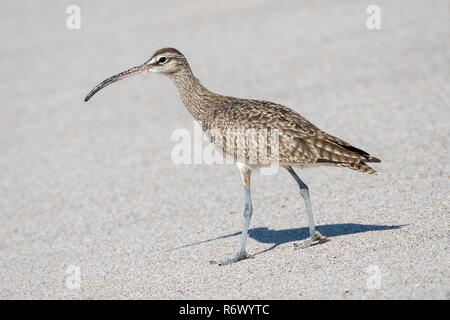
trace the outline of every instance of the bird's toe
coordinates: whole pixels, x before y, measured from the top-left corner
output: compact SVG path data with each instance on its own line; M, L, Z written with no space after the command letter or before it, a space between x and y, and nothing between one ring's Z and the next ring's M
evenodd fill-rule
M210 261L210 264L217 264L220 266L231 264L242 260L250 258L254 258L255 257L251 255L246 252L245 252L241 254L238 254L234 257L229 259L216 261L214 260Z
M296 243L294 243L294 248L297 249L301 249L306 248L312 246L330 241L327 237L322 235L320 232L317 231L307 239L306 240L305 242L300 244Z

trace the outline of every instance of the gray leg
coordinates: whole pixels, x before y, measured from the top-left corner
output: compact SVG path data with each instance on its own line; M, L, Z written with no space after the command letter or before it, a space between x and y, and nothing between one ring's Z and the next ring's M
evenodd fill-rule
M236 254L233 258L227 260L219 261L218 264L221 265L225 265L245 259L251 257L245 250L248 233L249 226L252 213L253 209L250 195L250 191L245 185L244 187L246 202L244 212L244 221L239 248Z
M244 185L244 189L246 201L244 212L244 223L242 231L241 239L239 248L235 258L240 259L248 257L248 254L245 252L246 242L247 241L249 225L253 210L250 193L250 190L245 186Z
M321 235L317 230L316 232L310 201L309 194L309 190L307 186L297 175L290 165L289 167L286 167L287 171L291 174L298 184L300 189L300 193L304 200L308 219L309 223L309 230L310 236L306 243L303 247L307 247L313 244L314 241L317 241L321 243L329 240L326 237Z
M216 262L211 260L211 263L217 263L220 265L224 265L239 261L247 258L252 257L246 253L245 249L248 236L248 232L250 221L252 215L253 209L251 200L250 189L250 182L251 168L245 165L238 165L241 172L241 176L244 184L245 200L244 219L244 223L241 236L240 245L236 255L232 258L227 260Z

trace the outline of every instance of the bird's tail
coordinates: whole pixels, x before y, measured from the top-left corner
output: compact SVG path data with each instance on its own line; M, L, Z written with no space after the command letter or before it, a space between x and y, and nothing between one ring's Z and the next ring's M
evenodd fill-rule
M361 172L371 174L375 174L376 172L376 171L365 163L364 162L361 162L357 163L340 163L336 165L338 166L345 167ZM376 162L378 161L373 161Z

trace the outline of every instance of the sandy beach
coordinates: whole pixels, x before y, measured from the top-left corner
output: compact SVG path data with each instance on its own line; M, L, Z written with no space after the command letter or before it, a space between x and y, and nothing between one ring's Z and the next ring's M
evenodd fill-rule
M368 30L366 7L375 3L364 1L165 1L76 1L80 11L80 29L67 27L69 1L5 1L0 12L1 57L0 124L0 299L450 299L450 173L447 167L450 162L450 1L376 1L381 10L381 30ZM230 258L237 251L243 220L244 200L239 173L235 165L174 164L170 155L176 143L170 138L176 129L194 130L194 123L181 101L177 90L168 77L152 74L139 75L107 87L86 103L82 100L92 88L107 77L146 61L157 49L173 46L185 54L196 77L211 91L232 96L273 101L291 107L324 131L343 139L383 160L373 166L379 174L369 175L342 168L323 167L296 171L309 187L317 229L332 241L304 249L294 248L308 237L308 224L304 204L296 184L285 170L275 175L252 175L253 213L246 250L255 257L227 266L210 265L210 260Z

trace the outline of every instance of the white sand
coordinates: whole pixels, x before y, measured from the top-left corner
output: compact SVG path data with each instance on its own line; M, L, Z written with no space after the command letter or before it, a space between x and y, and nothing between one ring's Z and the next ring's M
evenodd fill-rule
M377 1L382 13L382 30L370 31L366 27L368 1L205 1L189 4L184 1L157 2L139 1L114 3L104 1L77 1L82 11L82 30L66 30L68 1L3 2L0 14L1 61L0 112L0 298L269 298L335 298L342 299L405 298L450 299L449 213L450 53L449 1ZM303 250L294 250L294 243L307 237L307 221L303 203L293 179L284 171L275 176L253 175L254 212L247 249L256 258L224 267L209 264L209 260L231 257L237 249L243 218L244 198L237 169L233 166L175 165L169 160L172 148L171 133L178 128L193 129L193 123L170 80L158 75L142 75L122 81L99 92L88 104L83 102L84 95L102 79L146 60L156 49L174 45L186 55L196 76L211 90L228 95L269 100L291 106L321 128L383 159L377 176L366 175L346 169L324 168L297 171L309 186L317 228L332 241ZM69 289L65 282L75 277L66 273L69 267L79 268L81 275L80 289Z

